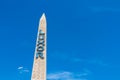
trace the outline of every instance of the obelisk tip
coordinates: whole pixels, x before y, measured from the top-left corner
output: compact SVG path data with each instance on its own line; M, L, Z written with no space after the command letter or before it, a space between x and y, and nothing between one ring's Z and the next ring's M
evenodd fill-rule
M45 13L43 13L41 18L40 19L40 20L45 19Z
M40 19L39 24L39 29L43 27L46 27L46 20L45 13L43 13ZM43 25L45 26L42 26Z

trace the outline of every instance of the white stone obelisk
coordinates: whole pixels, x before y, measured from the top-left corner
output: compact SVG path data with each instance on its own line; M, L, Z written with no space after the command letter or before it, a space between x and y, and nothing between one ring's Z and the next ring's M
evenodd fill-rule
M47 42L46 38L47 36L46 35L47 33L46 24L47 26L46 22L46 18L44 12L42 16L40 19L39 25L37 38L35 51L34 60L32 74L31 80L46 80L46 45L47 47L46 40Z

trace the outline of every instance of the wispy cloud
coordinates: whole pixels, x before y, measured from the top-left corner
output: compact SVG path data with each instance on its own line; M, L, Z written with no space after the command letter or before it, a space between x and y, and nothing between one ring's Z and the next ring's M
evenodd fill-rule
M101 66L107 66L109 65L102 60L100 59L83 59L77 58L73 58L73 60L71 61L76 62L81 62L89 64L93 64Z
M17 70L23 69L23 67L21 66L17 68L19 69Z
M78 73L76 73L65 71L61 72L59 72L51 73L47 75L47 80L87 80L86 76L88 75L88 72Z
M99 6L100 7L94 6L92 7L87 7L93 12L120 12L120 8L107 7Z
M102 58L103 57L99 58L95 57L91 59L80 58L75 56L71 57L71 56L66 53L68 52L62 52L56 51L58 52L54 52L54 55L50 57L55 58L61 60L72 62L77 63L75 62L80 62L86 64L91 64L101 66L108 66L109 64L105 62Z
M21 66L17 68L20 74L24 73L28 73L30 71L28 69L23 67L24 66Z

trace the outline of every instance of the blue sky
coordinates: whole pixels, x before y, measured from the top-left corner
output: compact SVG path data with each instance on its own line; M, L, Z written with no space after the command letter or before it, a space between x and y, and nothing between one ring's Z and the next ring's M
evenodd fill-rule
M1 0L0 3L0 80L30 80L32 68L36 39L39 19L44 11L47 19L47 28L48 32L47 37L48 46L47 47L47 68L48 80L120 80L120 4L120 0Z

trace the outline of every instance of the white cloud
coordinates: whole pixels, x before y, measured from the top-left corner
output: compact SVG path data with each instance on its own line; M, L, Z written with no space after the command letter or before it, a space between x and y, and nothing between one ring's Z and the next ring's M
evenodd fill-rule
M28 73L30 71L28 69L23 67L24 66L21 66L17 68L20 74L24 73Z
M19 69L17 70L23 69L23 67L21 66L17 68Z
M88 75L89 74L85 72L83 73L76 73L65 71L64 71L62 72L51 73L47 75L47 79L50 80L88 80L84 77Z

